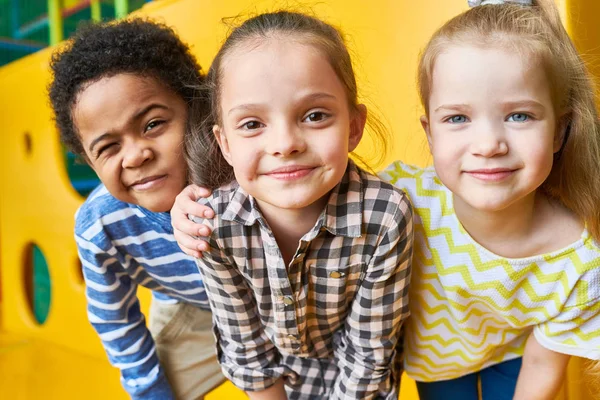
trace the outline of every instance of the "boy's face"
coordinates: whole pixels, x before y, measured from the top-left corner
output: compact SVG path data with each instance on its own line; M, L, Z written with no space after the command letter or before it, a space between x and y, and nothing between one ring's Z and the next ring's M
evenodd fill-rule
M154 212L164 212L170 210L176 196L186 184L186 168L183 153L183 142L187 118L187 105L181 97L153 78L127 74L118 74L92 83L79 94L72 111L75 126L80 136L88 162L113 196L121 201L139 205Z

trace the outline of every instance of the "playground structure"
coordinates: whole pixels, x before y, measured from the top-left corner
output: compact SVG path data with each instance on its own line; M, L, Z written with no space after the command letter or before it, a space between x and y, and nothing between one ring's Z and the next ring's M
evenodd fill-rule
M88 20L97 21L124 17L130 12L140 8L147 0L0 0L0 65L4 64L59 42L73 33L79 22Z
M74 214L83 199L71 182L45 93L49 80L48 61L52 49L45 49L0 68L0 107L4 122L0 140L0 399L127 399L119 384L118 371L109 365L99 340L87 320L83 282L73 237ZM370 110L380 116L394 137L392 151L375 167L379 169L397 159L423 165L429 163L428 152L418 119L421 113L415 83L417 56L428 38L441 23L466 8L466 0L375 0L368 2L357 0L329 0L293 4L295 9L309 11L343 29L353 54L362 97ZM159 19L174 27L185 42L189 43L203 68L207 69L229 26L254 13L291 6L271 0L161 0L146 4L137 14ZM600 3L595 0L558 0L559 6L566 25L582 54L591 55L600 48L600 29L595 18L600 15ZM585 384L581 360L573 359L559 400L591 400L596 398ZM48 268L49 292L40 294L32 268L41 261ZM240 391L226 384L208 396L208 400L245 398ZM417 399L413 383L405 378L400 399ZM369 154L370 141L367 137L357 151L368 160L378 155ZM144 310L148 310L150 295L142 288L139 292ZM36 298L47 298L48 310L36 310ZM48 11L48 22L60 20L61 9ZM590 59L594 76L600 76L600 64ZM98 1L81 2L91 6ZM61 35L57 33L53 40L58 41Z

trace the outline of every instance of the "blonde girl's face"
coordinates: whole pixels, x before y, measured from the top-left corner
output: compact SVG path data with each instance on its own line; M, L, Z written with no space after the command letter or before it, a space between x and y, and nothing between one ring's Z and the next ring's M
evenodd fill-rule
M547 78L542 68L530 59L523 59L516 51L500 48L483 48L468 46L451 46L436 58L432 76L432 90L429 103L429 118L422 117L422 123L427 135L436 171L441 180L455 195L455 201L479 211L493 212L503 210L525 201L532 200L535 192L548 176L552 167L554 153L559 150L562 142L562 128L558 126Z
M340 182L348 163L348 153L356 147L361 138L367 110L351 115L344 86L323 54L314 46L289 38L271 38L258 44L241 45L233 50L223 59L221 81L221 124L213 129L226 160L233 166L237 181L243 189L255 198L263 212L290 209L298 210L323 209L330 191Z

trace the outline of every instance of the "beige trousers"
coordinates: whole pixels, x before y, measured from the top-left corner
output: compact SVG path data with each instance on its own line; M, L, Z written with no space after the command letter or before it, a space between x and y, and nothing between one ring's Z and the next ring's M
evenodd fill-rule
M186 303L166 304L157 301L153 301L150 308L149 329L155 341L158 357L177 399L182 400L198 400L225 381L216 357L215 342L212 330L211 313Z

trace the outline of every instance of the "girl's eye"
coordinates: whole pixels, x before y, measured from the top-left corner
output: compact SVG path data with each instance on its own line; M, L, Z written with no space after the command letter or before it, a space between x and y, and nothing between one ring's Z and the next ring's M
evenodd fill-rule
M522 113L513 113L515 114L511 114L508 118L508 121L513 122L525 122L529 120L529 115Z
M264 126L264 125L257 121L253 120L252 120L243 124L241 127L247 130L255 130L260 128Z
M327 114L326 114L323 112L312 112L305 117L304 120L308 122L318 122L323 120L327 118Z
M145 133L159 126L165 122L166 121L160 120L151 120L146 126L144 130Z
M466 116L462 115L455 115L450 117L445 121L455 124L460 124L468 122L468 120Z

